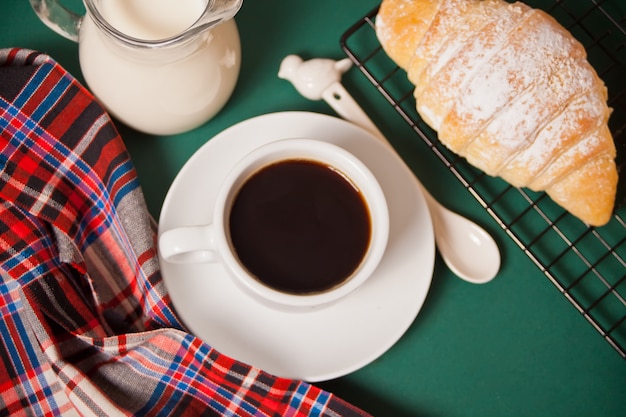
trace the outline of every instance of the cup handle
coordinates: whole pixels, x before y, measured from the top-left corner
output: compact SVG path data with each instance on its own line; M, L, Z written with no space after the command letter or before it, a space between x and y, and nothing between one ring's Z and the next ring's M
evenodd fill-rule
M159 238L159 248L162 258L167 261L174 263L210 263L219 261L215 242L213 225L202 225L200 226L185 226L176 228L163 232Z
M58 0L30 0L30 4L37 15L42 22L51 29L66 38L78 43L79 35L79 29L84 16L76 14L59 3Z

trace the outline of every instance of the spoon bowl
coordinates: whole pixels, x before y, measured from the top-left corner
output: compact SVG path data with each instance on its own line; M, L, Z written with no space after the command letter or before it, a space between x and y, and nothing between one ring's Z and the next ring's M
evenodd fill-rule
M437 247L441 256L450 270L462 279L475 284L482 284L491 281L497 274L500 268L501 258L498 247L493 237L477 224L441 205L421 186L424 195L431 214Z

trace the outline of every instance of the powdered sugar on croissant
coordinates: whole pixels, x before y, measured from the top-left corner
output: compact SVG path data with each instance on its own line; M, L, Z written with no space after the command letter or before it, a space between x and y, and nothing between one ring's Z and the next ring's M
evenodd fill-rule
M383 0L376 22L377 35L386 53L407 72L409 79L414 85L418 113L437 132L442 143L490 175L499 176L515 186L547 191L552 199L586 223L597 226L607 223L612 213L616 190L615 146L607 125L610 113L605 86L587 60L585 48L549 15L521 3L508 3L502 0Z

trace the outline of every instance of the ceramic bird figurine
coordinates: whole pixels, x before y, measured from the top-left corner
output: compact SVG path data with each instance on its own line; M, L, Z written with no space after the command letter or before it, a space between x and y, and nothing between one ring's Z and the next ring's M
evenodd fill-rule
M321 100L323 97L323 92L331 85L340 81L342 75L352 66L352 62L348 58L338 61L330 59L314 59L307 61L296 55L287 55L282 62L278 74L279 78L285 79L291 82L302 96L311 100Z

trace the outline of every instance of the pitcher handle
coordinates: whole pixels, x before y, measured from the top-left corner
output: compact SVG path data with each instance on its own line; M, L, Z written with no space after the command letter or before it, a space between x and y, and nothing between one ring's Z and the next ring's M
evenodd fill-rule
M76 14L59 3L58 0L30 0L30 4L37 15L42 22L51 29L66 38L78 43L80 25L84 16Z

